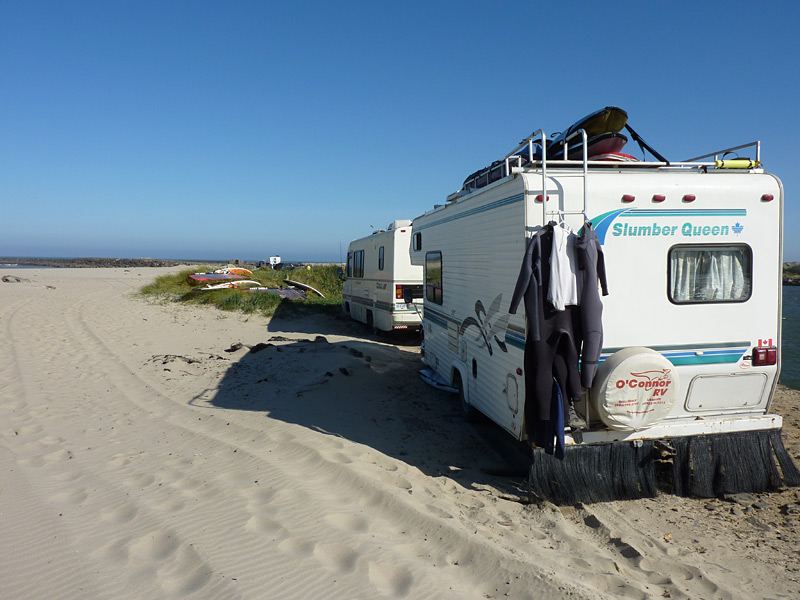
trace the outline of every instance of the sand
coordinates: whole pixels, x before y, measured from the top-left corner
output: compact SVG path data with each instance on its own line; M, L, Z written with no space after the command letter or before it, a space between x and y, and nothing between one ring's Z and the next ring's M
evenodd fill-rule
M466 423L452 397L426 387L416 377L420 357L413 344L376 339L354 324L334 319L272 319L143 300L134 291L165 269L26 269L7 272L30 281L0 284L0 592L2 598L525 598L800 598L799 494L794 490L723 501L671 497L562 508L524 503L521 478L512 475L520 450L489 422ZM798 393L781 389L775 405L787 417L787 446L795 458L800 454Z

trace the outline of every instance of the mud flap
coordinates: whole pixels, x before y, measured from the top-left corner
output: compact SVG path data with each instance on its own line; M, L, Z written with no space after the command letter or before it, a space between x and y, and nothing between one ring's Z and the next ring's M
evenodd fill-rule
M800 473L783 446L779 429L695 436L650 441L567 446L564 459L560 460L537 449L533 449L529 474L529 490L532 501L547 500L560 505L651 497L662 491L683 496L713 497L744 492L761 492L800 485Z

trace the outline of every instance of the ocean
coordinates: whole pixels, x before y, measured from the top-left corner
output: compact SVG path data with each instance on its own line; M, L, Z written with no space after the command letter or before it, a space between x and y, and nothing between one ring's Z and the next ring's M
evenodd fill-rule
M51 268L49 267L35 265L31 265L22 263L0 263L0 269L22 269L33 268L31 269L38 268Z
M800 286L783 286L782 353L782 366L780 378L780 382L792 388L800 389Z

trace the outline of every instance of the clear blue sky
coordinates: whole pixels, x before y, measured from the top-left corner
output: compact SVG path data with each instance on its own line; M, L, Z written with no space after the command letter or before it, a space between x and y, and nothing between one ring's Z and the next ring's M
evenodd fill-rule
M654 3L418 2L49 2L0 0L0 255L214 257L261 258L277 252L290 259L338 260L340 245L396 218L413 218L459 187L465 175L499 156L535 127L557 130L605 104L625 107L635 128L667 156L676 159L760 138L766 167L780 176L785 184L787 230L792 231L800 216L793 194L799 185L800 9L795 2ZM800 235L786 239L786 259L800 260Z

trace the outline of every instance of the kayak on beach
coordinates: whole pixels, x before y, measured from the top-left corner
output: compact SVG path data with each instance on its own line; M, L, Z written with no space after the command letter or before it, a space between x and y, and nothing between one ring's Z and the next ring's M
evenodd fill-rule
M187 276L188 282L192 285L197 285L212 282L221 282L239 280L245 279L245 277L241 275L224 273L195 273Z

